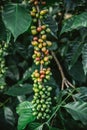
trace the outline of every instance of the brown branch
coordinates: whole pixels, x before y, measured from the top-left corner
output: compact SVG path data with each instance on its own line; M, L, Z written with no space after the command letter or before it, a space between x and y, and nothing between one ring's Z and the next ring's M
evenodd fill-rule
M51 53L57 65L60 72L62 79L62 83L61 88L63 91L64 88L64 84L68 89L70 87L75 88L75 86L70 83L65 76L64 72L63 71L62 67L58 59L53 51L51 51Z
M38 17L38 24L40 28L41 25L41 21ZM40 10L38 5L36 6L38 14L40 13Z

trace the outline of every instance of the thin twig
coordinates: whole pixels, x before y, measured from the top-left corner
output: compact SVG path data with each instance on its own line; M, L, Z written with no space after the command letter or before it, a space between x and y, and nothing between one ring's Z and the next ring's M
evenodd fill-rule
M10 99L9 97L7 100L6 99L4 103L0 103L0 107L3 107Z
M64 72L63 71L62 67L58 59L53 51L51 51L51 53L57 65L60 72L62 78L62 82L61 89L64 90L64 84L68 89L70 87L75 88L75 86L70 83L65 76Z

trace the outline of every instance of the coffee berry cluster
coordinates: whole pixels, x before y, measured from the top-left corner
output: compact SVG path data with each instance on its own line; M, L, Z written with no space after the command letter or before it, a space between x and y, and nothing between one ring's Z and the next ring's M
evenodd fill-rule
M5 61L4 57L6 53L7 47L8 47L7 43L3 42L1 42L0 45L0 79L3 79L7 69L5 66ZM0 90L4 89L5 85L5 83L0 83Z
M34 96L32 103L34 104L33 112L33 116L34 114L37 118L38 119L48 119L50 116L51 110L52 100L51 102L50 92L52 91L52 87L46 86L44 86L40 84L35 84L34 82L34 86L33 89L35 93Z
M32 41L33 42L31 42L34 48L34 53L32 57L34 59L34 63L39 66L39 69L36 69L32 74L32 76L31 76L34 82L33 87L34 95L32 103L33 103L33 116L34 114L37 118L38 119L45 120L49 118L51 113L51 109L52 101L51 95L52 87L48 85L46 85L51 76L52 75L51 70L48 66L49 63L52 58L49 51L49 47L52 46L52 42L48 40L48 35L51 31L48 25L43 22L44 17L45 17L48 12L48 10L46 9L44 9L44 7L46 4L46 2L42 0L30 0L29 3L31 3L31 13L30 11L33 21L33 25L31 27L31 32L33 36Z
M37 69L33 72L32 77L32 78L34 82L34 83L38 83L47 82L48 79L49 81L51 74L52 76L51 70L50 72L50 68L45 69L47 68L42 68L42 70L38 71Z

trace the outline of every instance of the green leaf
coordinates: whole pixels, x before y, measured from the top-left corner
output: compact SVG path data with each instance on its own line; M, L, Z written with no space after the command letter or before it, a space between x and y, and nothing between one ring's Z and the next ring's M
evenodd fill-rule
M19 69L18 69L18 66L15 64L14 65L11 65L8 67L7 74L8 77L11 78L12 80L16 80L16 81L19 80ZM15 63L15 62L14 62ZM10 64L11 64L11 63Z
M79 41L73 41L72 43L71 41L67 47L67 50L65 55L65 59L68 64L70 70L71 66L71 62L72 63L72 67L76 61L76 59L73 64L73 61L75 56L74 56L77 52L78 49L80 45L81 44L77 42ZM78 59L78 58L79 57L75 58Z
M80 120L84 125L87 124L87 103L85 102L75 101L77 102L72 102L67 104L64 106L66 110L70 115L71 113L71 115L74 119L75 120Z
M77 81L81 83L84 83L86 81L86 77L84 73L82 63L79 61L75 63L70 70L68 70L69 73L75 81Z
M39 66L35 66L35 64L34 64L29 68L27 69L23 75L23 79L26 80L31 77L31 75L35 69L39 69Z
M78 90L80 92L74 95L77 100L82 101L80 100L85 101L87 101L87 87L79 87Z
M84 44L81 43L77 45L77 48L76 48L71 60L71 62L69 68L71 68L76 62L81 54L82 50L82 48Z
M27 84L21 84L18 86L14 86L8 89L5 93L5 94L13 96L18 96L27 94L31 94L32 92L32 85L30 84L25 83Z
M32 106L31 102L26 101L24 102L23 102L20 104L19 105L16 110L16 111L19 115L18 124L18 130L23 130L26 126L28 124L35 120L35 116L33 116L32 111L33 106Z
M18 107L16 108L16 112L20 115L25 112L27 111L32 112L32 107L33 107L31 102L27 101L23 101L25 102L20 103Z
M84 45L84 46L82 50L82 61L84 72L86 75L87 73L87 43L85 44Z
M13 126L15 125L15 120L14 115L12 111L9 107L4 107L4 112L5 120L10 124Z
M65 32L72 31L74 29L78 29L83 27L87 27L87 12L85 12L83 13L75 16L71 16L73 17L65 21L64 22L61 32L61 34Z
M7 28L11 31L14 37L14 40L16 40L19 35L25 33L23 32L27 31L31 23L31 17L27 11L22 6L18 4L7 4L4 8L2 15L2 17L6 27Z
M39 127L41 124L36 122L31 122L33 123L30 123L28 127L29 127L29 130L33 130Z
M43 130L43 124L41 125L35 129L33 130Z
M51 30L51 35L57 39L57 37L58 25L55 19L50 15L49 15L44 19L44 23L48 25L49 25L49 27Z
M6 85L5 80L5 78L4 77L0 77L0 86L2 86Z

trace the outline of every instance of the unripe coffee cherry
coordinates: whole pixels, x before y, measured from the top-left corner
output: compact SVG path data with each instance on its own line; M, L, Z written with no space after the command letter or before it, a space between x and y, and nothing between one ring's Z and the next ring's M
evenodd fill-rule
M35 0L34 5L38 5L38 1L36 1Z
M39 33L41 33L41 35L45 34L45 31L43 30Z
M50 33L51 31L48 27L46 30L47 33Z
M41 14L42 16L46 14L48 11L49 10L43 10L40 12L40 16Z
M33 12L30 12L31 16L35 17L37 15Z
M46 29L46 25L42 25L42 29L45 30Z
M41 38L44 40L46 40L47 37L44 33L44 36L43 34Z
M44 104L41 106L44 108L48 107Z
M33 112L33 115L36 116L37 114L37 112Z
M38 32L34 29L32 30L31 31L32 35L36 35L37 33Z
M33 22L36 23L37 21L36 17L35 19L34 17Z
M52 42L48 41L46 41L47 45L50 46L52 45Z
M50 91L52 90L52 87L48 87L47 90Z

